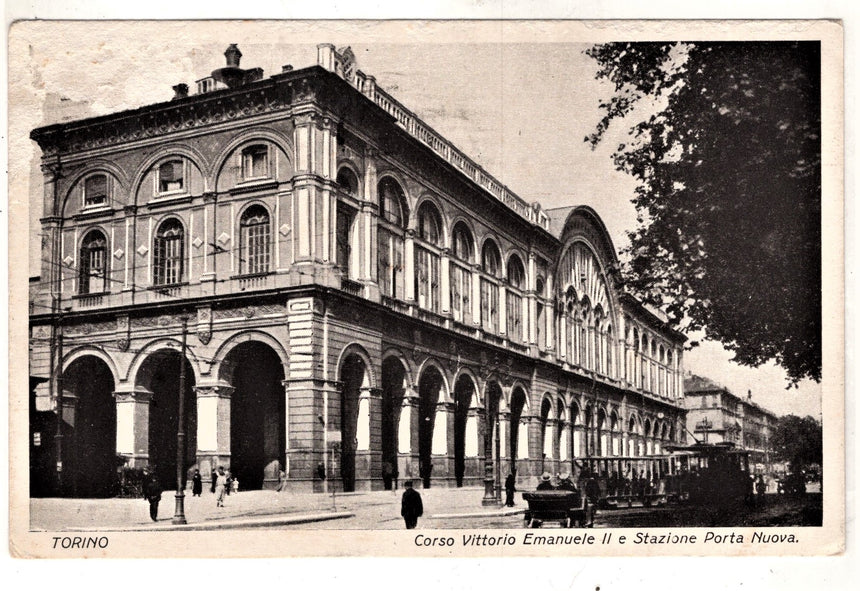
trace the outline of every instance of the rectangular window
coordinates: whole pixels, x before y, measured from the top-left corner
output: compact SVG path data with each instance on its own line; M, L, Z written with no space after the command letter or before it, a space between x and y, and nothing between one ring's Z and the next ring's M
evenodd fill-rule
M416 292L419 307L439 314L440 308L440 263L438 255L416 245L415 249L416 265Z
M382 295L399 299L404 299L403 239L380 226L378 232L378 265L379 285Z
M159 238L156 244L157 249L156 256L157 265L155 271L156 279L156 283L160 285L169 285L181 283L183 258L182 237L179 235L172 235Z
M511 341L518 343L522 343L523 339L522 310L522 297L518 294L508 291L506 300L507 310L507 332Z
M267 146L253 146L243 151L243 175L244 179L250 179L265 178L269 176L268 165L268 150Z
M268 273L270 263L269 232L269 223L253 224L246 227L246 236L247 252L244 254L247 262L247 272L253 274Z
M107 202L107 177L104 175L95 175L86 179L84 186L84 207L103 205Z
M482 316L481 320L483 329L492 334L499 334L499 287L494 283L486 279L481 279L481 312Z
M161 164L158 170L158 184L160 193L164 193L180 191L184 189L184 168L182 160L174 160Z
M337 211L336 244L336 254L338 267L342 270L344 277L350 278L350 257L351 253L350 238L351 229L354 216L350 210L342 204L338 203Z
M451 268L451 301L452 313L455 320L462 323L467 324L471 324L471 273L467 270L452 263Z

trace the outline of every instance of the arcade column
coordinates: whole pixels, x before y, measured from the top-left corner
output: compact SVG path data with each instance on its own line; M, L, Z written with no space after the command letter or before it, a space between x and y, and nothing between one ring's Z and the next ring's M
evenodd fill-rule
M146 390L138 388L113 392L116 406L116 453L128 457L127 465L131 467L140 468L147 466L149 462L149 418L152 393Z
M234 391L233 387L225 383L204 384L194 386L197 398L197 449L196 456L201 475L206 482L211 476L212 471L219 466L230 467L231 445L230 435L231 423L231 397Z

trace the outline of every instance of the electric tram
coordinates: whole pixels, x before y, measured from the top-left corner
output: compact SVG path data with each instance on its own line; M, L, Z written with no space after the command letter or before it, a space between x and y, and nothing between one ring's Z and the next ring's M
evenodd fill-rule
M752 481L749 468L749 453L727 442L714 444L697 443L689 446L665 446L666 454L647 456L581 457L580 489L590 477L595 480L599 489L598 506L602 508L653 506L676 503L705 504L728 504L750 500L752 495Z

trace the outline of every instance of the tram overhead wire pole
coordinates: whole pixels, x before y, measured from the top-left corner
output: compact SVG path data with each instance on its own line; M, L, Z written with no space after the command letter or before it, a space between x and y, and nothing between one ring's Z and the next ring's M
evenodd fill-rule
M186 454L185 407L186 371L185 365L187 342L187 331L188 315L183 313L181 317L182 324L179 380L177 446L176 471L177 488L175 498L175 512L171 523L177 525L187 524L184 511L185 483L185 460Z

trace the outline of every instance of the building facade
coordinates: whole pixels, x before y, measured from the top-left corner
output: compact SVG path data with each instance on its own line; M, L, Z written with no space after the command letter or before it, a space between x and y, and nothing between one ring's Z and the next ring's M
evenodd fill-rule
M759 472L766 471L773 461L772 436L777 424L778 418L775 414L754 403L750 391L745 399L734 394L724 387L707 378L691 375L685 379L684 390L687 413L687 429L701 441L707 443L729 442L750 452L750 462Z
M187 418L185 467L208 475L219 465L231 468L245 488L274 487L283 472L292 490L381 489L385 473L445 487L485 483L515 470L521 487L533 483L542 472L576 471L575 457L655 455L683 434L682 336L628 294L618 280L616 251L598 214L588 206L546 210L515 195L356 68L353 52L320 44L317 66L264 77L260 69L242 70L238 48L227 48L227 66L198 82L196 95L177 84L175 100L115 114L36 129L31 136L41 147L44 176L42 273L31 287L31 376L51 379L37 391L39 404L62 414L58 458L62 465L61 494L105 493L118 464L153 467L165 484L176 480L180 400Z

